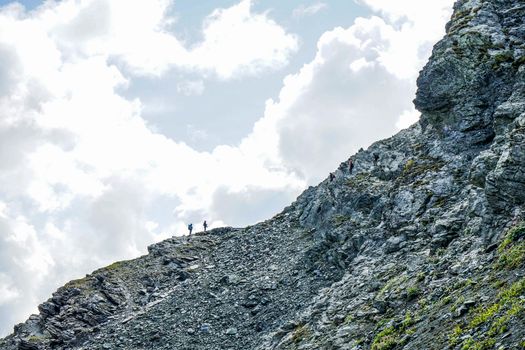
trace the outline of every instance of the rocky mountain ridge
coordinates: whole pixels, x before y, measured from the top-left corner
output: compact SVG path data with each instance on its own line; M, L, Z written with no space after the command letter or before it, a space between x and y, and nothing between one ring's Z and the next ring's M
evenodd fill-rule
M429 61L419 76L415 104L422 115L419 123L352 156L356 167L351 175L345 161L335 172L336 178L310 188L280 214L260 224L241 229L223 228L189 238L173 238L149 247L149 254L134 260L116 263L63 286L39 307L40 314L15 327L14 333L0 341L0 349L345 349L350 350L429 349L481 350L488 349L525 349L525 2L517 0L458 0L445 37L435 47Z

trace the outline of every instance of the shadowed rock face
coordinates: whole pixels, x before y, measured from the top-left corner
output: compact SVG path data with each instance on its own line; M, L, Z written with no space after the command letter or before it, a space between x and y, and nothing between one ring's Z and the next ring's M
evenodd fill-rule
M459 1L455 4L453 17L447 28L447 36L435 46L433 55L418 79L418 90L415 102L417 108L423 112L421 124L457 134L458 149L487 144L489 149L476 158L471 167L471 181L478 186L486 187L486 196L493 209L506 211L510 206L522 204L525 199L523 167L523 127L525 112L524 86L525 70L523 66L525 59L525 26L523 22L525 3L514 1Z
M0 342L0 349L347 349L351 350L424 349L518 349L525 348L525 215L523 206L525 202L525 3L517 0L457 1L445 38L436 45L432 56L418 80L417 107L423 114L419 123L352 156L356 168L350 175L346 161L334 173L337 177L310 188L280 214L267 221L244 229L222 228L188 238L173 238L149 247L149 254L134 260L116 263L62 287L39 307L40 314L15 327L14 333Z
M420 75L415 105L423 114L421 121L423 125L430 123L442 127L446 125L452 130L461 131L467 144L487 144L494 138L494 110L509 98L517 81L516 75L521 65L519 61L523 55L523 25L521 17L524 5L514 1L459 1L455 4L453 17L447 28L447 36L435 46L432 57Z

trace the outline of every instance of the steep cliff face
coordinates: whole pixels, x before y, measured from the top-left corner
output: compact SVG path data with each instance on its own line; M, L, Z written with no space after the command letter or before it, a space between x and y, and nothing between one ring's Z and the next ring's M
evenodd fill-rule
M174 238L149 247L149 255L134 260L116 263L60 288L27 322L16 326L13 334L0 342L0 349L371 349L525 349L525 116L525 3L517 0L461 0L457 2L445 38L436 45L431 58L419 77L415 104L422 113L421 122L352 156L356 166L351 174L345 162L341 164L332 183L328 180L305 191L295 202L271 220L243 229L223 228L189 238Z

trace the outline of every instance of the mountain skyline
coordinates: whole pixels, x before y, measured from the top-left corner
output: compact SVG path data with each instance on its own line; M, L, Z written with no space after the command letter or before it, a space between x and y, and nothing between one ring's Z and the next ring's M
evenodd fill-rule
M452 1L437 0L429 3L408 0L392 3L386 0L304 2L250 1L193 2L189 1L63 1L0 3L0 164L0 296L0 334L8 334L15 323L22 321L58 286L113 261L132 258L145 252L147 245L173 235L185 235L187 223L199 224L206 218L212 227L249 225L277 213L307 187L320 181L350 154L417 121L418 115L412 105L417 74L428 58L432 45L443 35L445 23L450 17Z

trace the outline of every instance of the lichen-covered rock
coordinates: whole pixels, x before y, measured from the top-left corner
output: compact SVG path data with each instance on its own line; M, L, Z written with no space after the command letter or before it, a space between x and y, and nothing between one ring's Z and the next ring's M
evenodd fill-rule
M447 36L435 46L432 56L418 78L418 88L415 105L423 114L421 121L423 125L432 124L449 132L458 131L457 138L468 146L489 143L495 137L494 124L494 110L507 100L512 93L516 82L516 74L524 53L524 38L510 34L523 31L523 25L520 19L523 14L523 5L515 1L483 1L471 0L456 2L453 18L447 27Z

